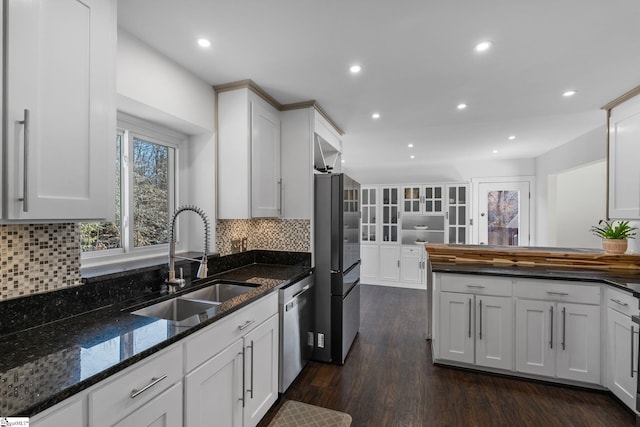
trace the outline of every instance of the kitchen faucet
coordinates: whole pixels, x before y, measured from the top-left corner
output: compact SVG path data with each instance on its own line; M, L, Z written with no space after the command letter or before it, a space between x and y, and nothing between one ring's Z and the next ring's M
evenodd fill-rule
M180 278L176 278L175 269L175 260L176 258L200 262L197 274L197 278L207 278L207 254L209 251L209 237L210 231L208 218L202 209L192 205L186 205L178 208L172 217L169 235L169 269L168 278L166 282L169 286L169 292L174 293L176 289L184 286L185 281L182 277L182 272ZM205 241L203 254L201 260L177 256L175 254L175 229L177 216L183 211L191 211L196 213L203 219L205 230Z

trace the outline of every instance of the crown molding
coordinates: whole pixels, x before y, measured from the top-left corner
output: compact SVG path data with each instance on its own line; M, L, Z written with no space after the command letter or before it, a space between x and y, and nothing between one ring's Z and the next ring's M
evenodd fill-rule
M603 110L610 110L621 104L626 101L640 94L640 86L638 86L633 89L627 92L619 97L608 103L600 108Z
M214 85L213 88L216 94L223 92L241 89L247 89L251 90L279 111L287 111L312 107L330 123L340 135L344 135L345 133L319 104L314 100L305 101L287 104L282 104L275 99L251 79L246 79L219 85Z

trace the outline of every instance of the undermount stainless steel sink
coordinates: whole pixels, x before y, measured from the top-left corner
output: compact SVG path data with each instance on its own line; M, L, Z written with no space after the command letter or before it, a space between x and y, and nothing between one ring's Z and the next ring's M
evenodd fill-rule
M254 289L257 285L229 283L223 282L213 284L191 292L177 296L176 298L160 302L132 312L132 314L180 322L193 316L205 313L210 317L216 314L216 308L223 302L235 297L247 293Z
M170 299L132 312L132 314L169 320L177 321L181 321L200 313L207 312L211 309L215 309L220 303L208 301L197 301L181 298Z
M253 290L256 286L244 284L227 283L223 282L214 284L180 296L180 298L203 301L211 301L220 303Z

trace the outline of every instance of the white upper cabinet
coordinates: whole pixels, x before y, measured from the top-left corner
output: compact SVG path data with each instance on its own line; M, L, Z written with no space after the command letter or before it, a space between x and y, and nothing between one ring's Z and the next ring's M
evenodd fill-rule
M5 4L4 44L5 48L4 92L6 99L4 139L5 146L3 164L4 171L3 220L23 220L31 222L112 218L114 213L116 109L116 55L117 43L116 0L38 0L28 1L8 0Z
M604 107L609 111L608 126L608 217L616 219L640 219L640 170L636 162L640 157L640 144L637 139L640 135L640 96L635 96L610 108ZM635 89L629 94L638 93L640 89Z
M278 110L248 88L239 88L218 93L218 219L245 219L259 217L281 217L281 209L280 134L280 114Z
M281 143L282 179L282 219L310 219L314 201L314 172L320 170L327 171L327 166L332 167L331 172L340 173L341 144L340 133L323 115L318 112L318 106L313 103L300 108L289 109L286 105L281 113L282 125Z

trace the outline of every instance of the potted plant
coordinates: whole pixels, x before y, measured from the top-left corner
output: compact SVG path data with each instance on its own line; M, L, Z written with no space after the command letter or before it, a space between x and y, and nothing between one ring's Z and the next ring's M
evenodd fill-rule
M618 221L617 223L613 221L600 220L597 226L591 226L591 232L602 239L603 248L606 254L622 254L626 252L628 243L627 239L636 237L635 229L637 228L629 225L629 221Z

